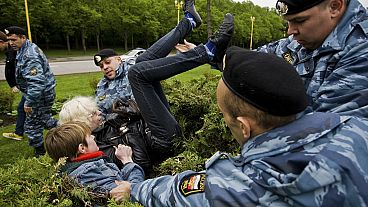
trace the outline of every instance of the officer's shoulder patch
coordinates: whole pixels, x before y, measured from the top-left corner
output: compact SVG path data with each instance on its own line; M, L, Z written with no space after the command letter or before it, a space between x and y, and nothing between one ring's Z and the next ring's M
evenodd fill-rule
M37 69L36 68L32 68L30 71L31 75L33 76L37 75Z
M106 95L101 95L103 96L98 96L99 101L103 101L106 97Z
M204 173L196 173L194 174L190 174L184 177L180 180L179 189L180 193L184 196L188 196L192 194L199 193L203 193L204 191L205 180L206 174Z
M292 64L294 60L293 61L293 57L292 57L290 52L285 52L287 53L283 53L282 56L284 60L291 64Z

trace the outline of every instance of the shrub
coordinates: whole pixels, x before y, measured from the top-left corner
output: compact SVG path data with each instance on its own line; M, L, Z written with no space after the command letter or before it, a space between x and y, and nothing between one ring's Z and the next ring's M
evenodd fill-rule
M0 169L0 206L64 206L72 207L87 206L141 206L139 205L126 202L119 205L102 194L91 193L87 188L83 188L77 184L67 176L57 176L57 172L58 166L53 164L51 158L44 156L39 159L34 158L28 159L21 159L15 162L12 167L5 169Z
M14 93L12 93L8 88L6 89L0 89L0 95L1 93L0 100L0 113L5 114L9 112L12 112L12 107L15 97Z
M177 138L174 144L176 152L176 156L168 159L155 167L155 174L160 175L173 174L187 170L200 171L204 169L205 160L217 151L225 151L229 153L237 153L239 149L239 145L232 139L229 131L225 124L222 116L217 107L215 93L219 76L211 75L206 74L204 78L196 79L187 83L183 83L178 81L164 81L163 86L171 107L172 112L181 125L183 130L183 137ZM95 206L138 206L140 205L126 202L119 205L103 196L89 192L88 189L81 187L67 177L62 177L56 176L57 169L51 161L49 157L46 156L40 159L21 159L16 161L14 165L8 168L0 169L0 206ZM55 110L57 111L60 105L56 103ZM62 103L64 100L58 100L57 103Z

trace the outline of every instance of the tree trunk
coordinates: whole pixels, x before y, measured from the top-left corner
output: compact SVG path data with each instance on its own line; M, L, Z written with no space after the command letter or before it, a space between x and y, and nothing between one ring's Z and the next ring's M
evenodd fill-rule
M96 35L97 47L97 51L100 51L100 36L98 32Z
M134 45L134 34L132 34L131 39L131 48L134 49L135 48Z
M128 34L125 30L124 35L124 45L125 51L128 51Z
M45 38L46 42L46 50L49 50L49 38L47 37Z
M75 47L78 51L79 47L79 40L76 35L75 40Z
M70 45L70 38L68 33L66 36L66 37L68 54L70 54L71 50Z
M207 0L207 30L208 36L209 38L212 34L212 25L211 10L211 0Z
M86 53L86 49L85 38L85 34L83 30L81 35L82 39L82 45L84 53L85 55Z

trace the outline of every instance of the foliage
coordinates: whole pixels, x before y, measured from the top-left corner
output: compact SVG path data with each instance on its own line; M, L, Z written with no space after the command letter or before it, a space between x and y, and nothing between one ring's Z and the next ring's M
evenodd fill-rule
M129 48L142 47L146 48L174 27L177 23L177 11L173 0L138 0L130 1L108 0L33 0L28 2L29 16L33 41L46 50L50 47L57 48L72 48L84 50L101 46L104 48L111 47L128 49ZM283 37L285 26L282 19L277 14L274 9L262 8L249 1L240 2L231 0L223 0L219 1L212 1L211 8L212 29L214 32L227 12L235 15L235 33L232 40L233 44L249 48L251 25L250 17L255 16L253 43L257 46ZM23 1L0 2L0 12L2 16L0 23L3 27L17 25L26 28L25 10ZM196 1L196 7L203 20L202 26L195 29L188 39L196 44L204 42L207 38L207 1ZM184 11L180 10L180 18Z
M0 113L4 113L5 114L12 111L13 101L14 103L15 96L8 87L7 89L0 89L0 95L1 93L0 100Z
M57 171L59 165L55 164L48 156L44 156L39 159L34 158L30 159L21 159L16 162L8 169L0 169L0 206L61 206L65 207L90 206L99 206L103 205L112 206L139 206L126 202L121 205L117 205L114 201L110 201L106 195L94 193L90 192L88 188L84 188L79 185L73 180L67 176L58 174Z
M173 175L177 173L179 173L185 170L187 170L200 171L204 169L204 163L206 159L202 157L201 157L194 152L188 151L184 151L184 152L174 157L170 158L161 163L157 169L155 170L159 172L158 176L159 175Z
M187 81L179 81L185 74L163 82L162 83L174 116L178 119L183 130L183 136L175 140L176 156L168 159L155 167L155 175L173 174L187 170L199 171L204 169L205 160L218 150L233 153L239 152L239 146L233 140L217 107L215 93L220 74L211 70L206 70L209 66L202 66L192 71L198 78ZM91 193L86 189L82 188L66 177L56 177L57 168L47 155L39 159L32 158L33 152L31 148L27 146L27 140L15 141L2 138L0 142L0 152L4 154L0 158L0 206L90 206L97 204L104 206L140 206L127 202L119 204L100 195ZM57 77L57 89L58 99L56 103L55 111L59 110L59 104L75 95L91 95L93 89L89 87L101 74L74 74L70 75ZM0 132L9 131L11 127L0 128ZM197 70L206 71L202 77Z

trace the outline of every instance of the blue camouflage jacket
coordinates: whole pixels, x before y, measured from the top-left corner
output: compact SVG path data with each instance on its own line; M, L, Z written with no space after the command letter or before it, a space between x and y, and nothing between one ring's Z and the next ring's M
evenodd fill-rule
M100 80L97 86L96 93L96 101L98 105L101 112L105 115L112 112L112 108L113 102L119 98L126 100L133 98L133 96L130 84L128 80L128 76L127 76L129 68L135 63L135 59L132 58L125 61L120 64L116 72L116 77L112 80L105 77Z
M222 207L229 206L233 207L256 206L368 206L368 121L330 113L323 113L316 112L304 116L289 124L272 130L252 138L242 148L241 155L232 157L225 153L217 153L206 162L206 171L198 172L188 171L172 176L164 176L132 185L131 200L138 201L145 206L215 206Z
M17 54L16 59L17 60L16 67L16 81L19 88L24 94L26 99L25 105L31 107L38 107L53 104L55 97L55 90L56 82L52 71L50 67L47 59L43 52L36 44L32 43L28 40L27 40L20 49Z
M368 14L366 9L356 0L349 0L349 5L341 21L325 40L321 46L313 51L308 51L295 41L292 36L263 46L256 50L263 52L273 53L283 58L294 66L304 81L307 94L309 98L309 104L313 111L328 112L335 112L344 115L351 115L368 118L368 71L367 67L368 63Z
M128 181L132 183L142 182L144 179L144 172L142 168L138 165L134 163L128 163L121 169L118 168L117 165L112 162L109 157L103 156L82 161L78 162L68 162L61 168L61 172L66 172L70 176L76 179L77 182L84 186L92 187L93 192L103 193L107 193L117 186L115 181Z

